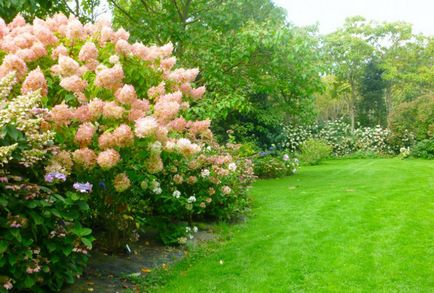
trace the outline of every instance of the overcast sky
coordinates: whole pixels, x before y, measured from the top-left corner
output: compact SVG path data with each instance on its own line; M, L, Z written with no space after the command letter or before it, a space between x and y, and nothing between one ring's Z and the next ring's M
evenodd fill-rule
M321 33L328 33L334 31L337 27L341 26L345 18L349 16L361 15L370 20L383 21L395 21L400 20L412 23L414 32L429 35L434 35L434 0L273 0L276 4L286 9L289 21L298 26L302 26L319 23L319 29Z

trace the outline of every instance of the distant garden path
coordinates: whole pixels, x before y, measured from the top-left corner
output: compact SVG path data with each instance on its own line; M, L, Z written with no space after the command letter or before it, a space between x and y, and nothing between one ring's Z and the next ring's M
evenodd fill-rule
M434 161L386 159L370 160L346 160L330 161L320 166L304 167L297 175L281 179L258 181L252 191L254 209L247 223L230 229L234 230L231 240L222 243L215 249L203 248L203 256L184 260L174 267L167 284L160 291L165 292L432 292L434 287Z

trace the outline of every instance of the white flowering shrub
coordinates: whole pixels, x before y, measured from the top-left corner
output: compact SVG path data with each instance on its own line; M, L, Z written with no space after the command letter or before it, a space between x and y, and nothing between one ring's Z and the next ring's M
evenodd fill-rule
M407 146L412 139L409 135L406 140L392 141L392 136L390 130L381 128L380 126L358 128L353 131L350 124L346 123L342 118L334 121L329 121L321 125L315 125L299 126L293 127L289 125L283 127L283 135L284 139L277 144L281 149L287 149L293 153L300 152L302 143L309 139L313 138L322 140L332 147L334 156L343 156L352 154L358 152L366 152L380 154L393 154L400 146Z

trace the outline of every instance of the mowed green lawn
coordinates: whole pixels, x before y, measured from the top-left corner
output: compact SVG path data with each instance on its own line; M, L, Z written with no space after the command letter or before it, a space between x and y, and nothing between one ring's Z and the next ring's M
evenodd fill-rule
M258 181L251 191L253 210L247 223L229 228L232 232L232 238L211 248L202 247L202 252L195 257L182 261L172 268L167 283L155 291L162 292L434 292L434 161L387 159L369 160L343 160L329 161L319 166L305 167L295 176L279 179Z

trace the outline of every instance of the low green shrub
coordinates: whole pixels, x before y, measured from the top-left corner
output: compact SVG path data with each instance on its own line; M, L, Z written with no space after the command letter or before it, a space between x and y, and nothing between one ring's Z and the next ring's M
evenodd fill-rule
M255 157L254 162L254 174L260 178L274 178L286 176L294 174L297 170L299 165L298 159L294 158L291 159L288 154L286 154L279 152L261 152Z
M428 159L434 159L434 139L426 139L419 142L413 147L411 151L411 155L414 157Z
M304 142L301 146L301 154L300 159L303 164L312 165L316 165L320 163L324 159L330 156L332 152L332 147L321 140L315 139L309 139Z
M80 221L89 211L85 196L70 192L63 196L54 192L49 188L32 183L21 176L0 175L0 283L3 288L9 287L21 290L26 289L36 292L59 291L65 283L72 284L77 276L81 275L88 259L88 250L92 248L92 242L91 229L81 226Z

